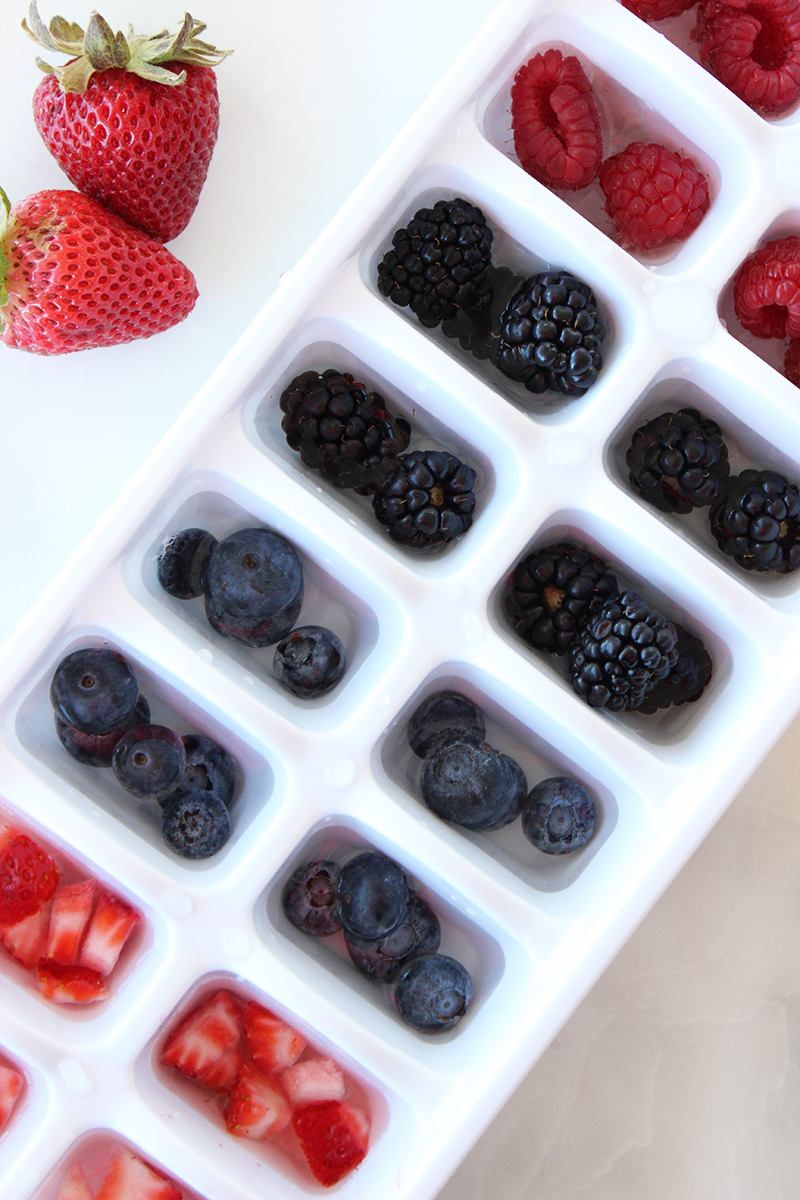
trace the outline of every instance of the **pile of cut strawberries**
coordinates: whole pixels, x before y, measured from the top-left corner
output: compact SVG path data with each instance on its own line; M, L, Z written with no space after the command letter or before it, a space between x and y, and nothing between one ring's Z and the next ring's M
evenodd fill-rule
M45 74L33 97L33 113L36 129L76 190L42 190L13 206L0 187L0 340L8 346L47 356L115 345L163 332L189 316L199 295L192 272L162 244L180 235L194 212L207 175L219 127L219 103L214 66L228 54L199 39L205 26L187 14L178 33L147 36L115 34L98 12L93 13L85 30L57 15L45 26L33 0L23 29L47 52L68 55L64 67L36 60Z
M34 976L43 998L56 1004L75 1005L95 1003L107 998L110 978L126 943L141 920L140 914L123 899L91 877L80 877L71 882L62 882L62 869L45 849L20 829L6 825L0 827L0 944L8 955Z
M128 1149L120 1148L116 1151L97 1191L90 1188L84 1168L79 1162L69 1167L53 1200L183 1200L183 1192L179 1187Z
M228 989L220 988L197 1003L170 1029L160 1052L160 1062L219 1098L221 1116L229 1135L255 1142L275 1141L290 1158L301 1154L317 1183L332 1187L359 1165L367 1151L370 1127L366 1104L357 1085L333 1059L317 1052L298 1031L256 1001L241 999Z

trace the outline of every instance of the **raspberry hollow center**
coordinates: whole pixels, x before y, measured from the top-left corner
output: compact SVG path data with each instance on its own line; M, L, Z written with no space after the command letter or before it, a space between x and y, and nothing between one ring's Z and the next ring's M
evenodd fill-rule
M761 27L753 43L752 59L765 71L780 70L789 59L791 47L782 29L768 11L758 6L750 6L746 11L758 21Z

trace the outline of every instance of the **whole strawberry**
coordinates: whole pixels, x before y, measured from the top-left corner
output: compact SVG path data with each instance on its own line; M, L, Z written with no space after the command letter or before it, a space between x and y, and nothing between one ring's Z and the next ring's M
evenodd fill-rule
M79 192L55 189L37 193L12 207L0 188L0 340L8 346L47 356L118 344L157 334L184 319L194 307L198 293L192 273L158 242Z
M219 128L219 102L213 66L227 55L197 38L206 26L187 15L180 30L173 36L164 31L152 37L115 34L101 16L93 12L86 29L55 16L46 28L33 0L23 29L45 49L70 55L70 62L55 68L37 58L37 65L47 73L33 95L34 120L46 145L76 188L164 243L183 231L196 207L209 167Z

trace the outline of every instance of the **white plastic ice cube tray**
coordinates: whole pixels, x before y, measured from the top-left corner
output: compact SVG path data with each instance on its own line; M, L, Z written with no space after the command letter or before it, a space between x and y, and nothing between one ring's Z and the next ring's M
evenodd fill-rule
M121 1138L205 1200L281 1200L313 1189L279 1156L232 1140L159 1068L154 1049L169 1017L208 981L222 980L270 1004L345 1065L373 1096L373 1140L365 1163L337 1189L344 1196L432 1197L795 713L798 708L800 575L771 580L738 572L715 549L700 520L681 524L645 508L625 486L624 451L632 429L667 405L695 404L719 422L738 464L772 465L800 479L800 421L796 390L734 326L728 281L755 243L800 228L800 142L796 115L770 124L753 114L685 54L612 0L507 0L247 333L2 654L0 804L11 816L136 904L148 925L105 1005L84 1012L48 1007L8 958L0 960L1 1049L25 1069L30 1086L1 1146L4 1200L52 1200L56 1168L79 1139ZM374 269L394 230L425 202L459 194L480 205L495 231L495 261L525 273L549 264L570 268L593 287L611 322L601 379L582 399L544 412L494 371L377 295ZM714 679L699 703L654 717L615 717L587 708L550 663L528 651L504 623L498 598L504 578L525 550L564 535L586 541L657 607L702 636L714 658ZM584 213L527 177L514 160L508 118L509 87L519 65L549 45L574 49L589 68L616 136L664 138L693 154L711 178L712 208L681 250L643 264L612 243L590 203ZM217 857L194 865L169 855L147 810L125 805L108 772L83 769L65 755L55 737L47 691L54 666L72 648L108 642L130 657L158 720L217 738L239 759L243 780L231 841ZM436 558L417 557L391 544L359 497L320 485L288 448L280 430L279 395L294 374L331 365L350 371L390 398L415 427L414 445L445 446L479 468L478 515L467 537ZM279 892L291 869L320 848L365 843L387 851L408 869L443 917L444 945L474 973L476 999L469 1015L449 1036L426 1038L400 1023L385 998L325 946L298 936L281 916ZM223 535L262 522L287 535L303 555L308 590L301 620L331 624L346 642L350 670L331 697L303 706L273 685L269 651L251 652L214 637L199 605L170 600L156 585L155 562L165 536L192 523ZM594 789L601 811L598 833L585 852L559 862L537 854L515 826L491 835L470 835L430 818L416 796L404 720L423 696L442 686L457 686L485 708L491 742L519 759L531 783L547 774L572 772Z

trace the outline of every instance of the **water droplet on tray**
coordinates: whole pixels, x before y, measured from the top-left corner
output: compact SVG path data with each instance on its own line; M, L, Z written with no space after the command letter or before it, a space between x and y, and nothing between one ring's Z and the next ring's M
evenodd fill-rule
M94 1090L94 1083L82 1065L74 1059L62 1059L58 1064L58 1068L67 1089L73 1095L85 1094Z
M193 909L193 903L190 897L177 889L170 887L163 887L159 895L159 902L161 907L170 915L177 918L189 916Z

